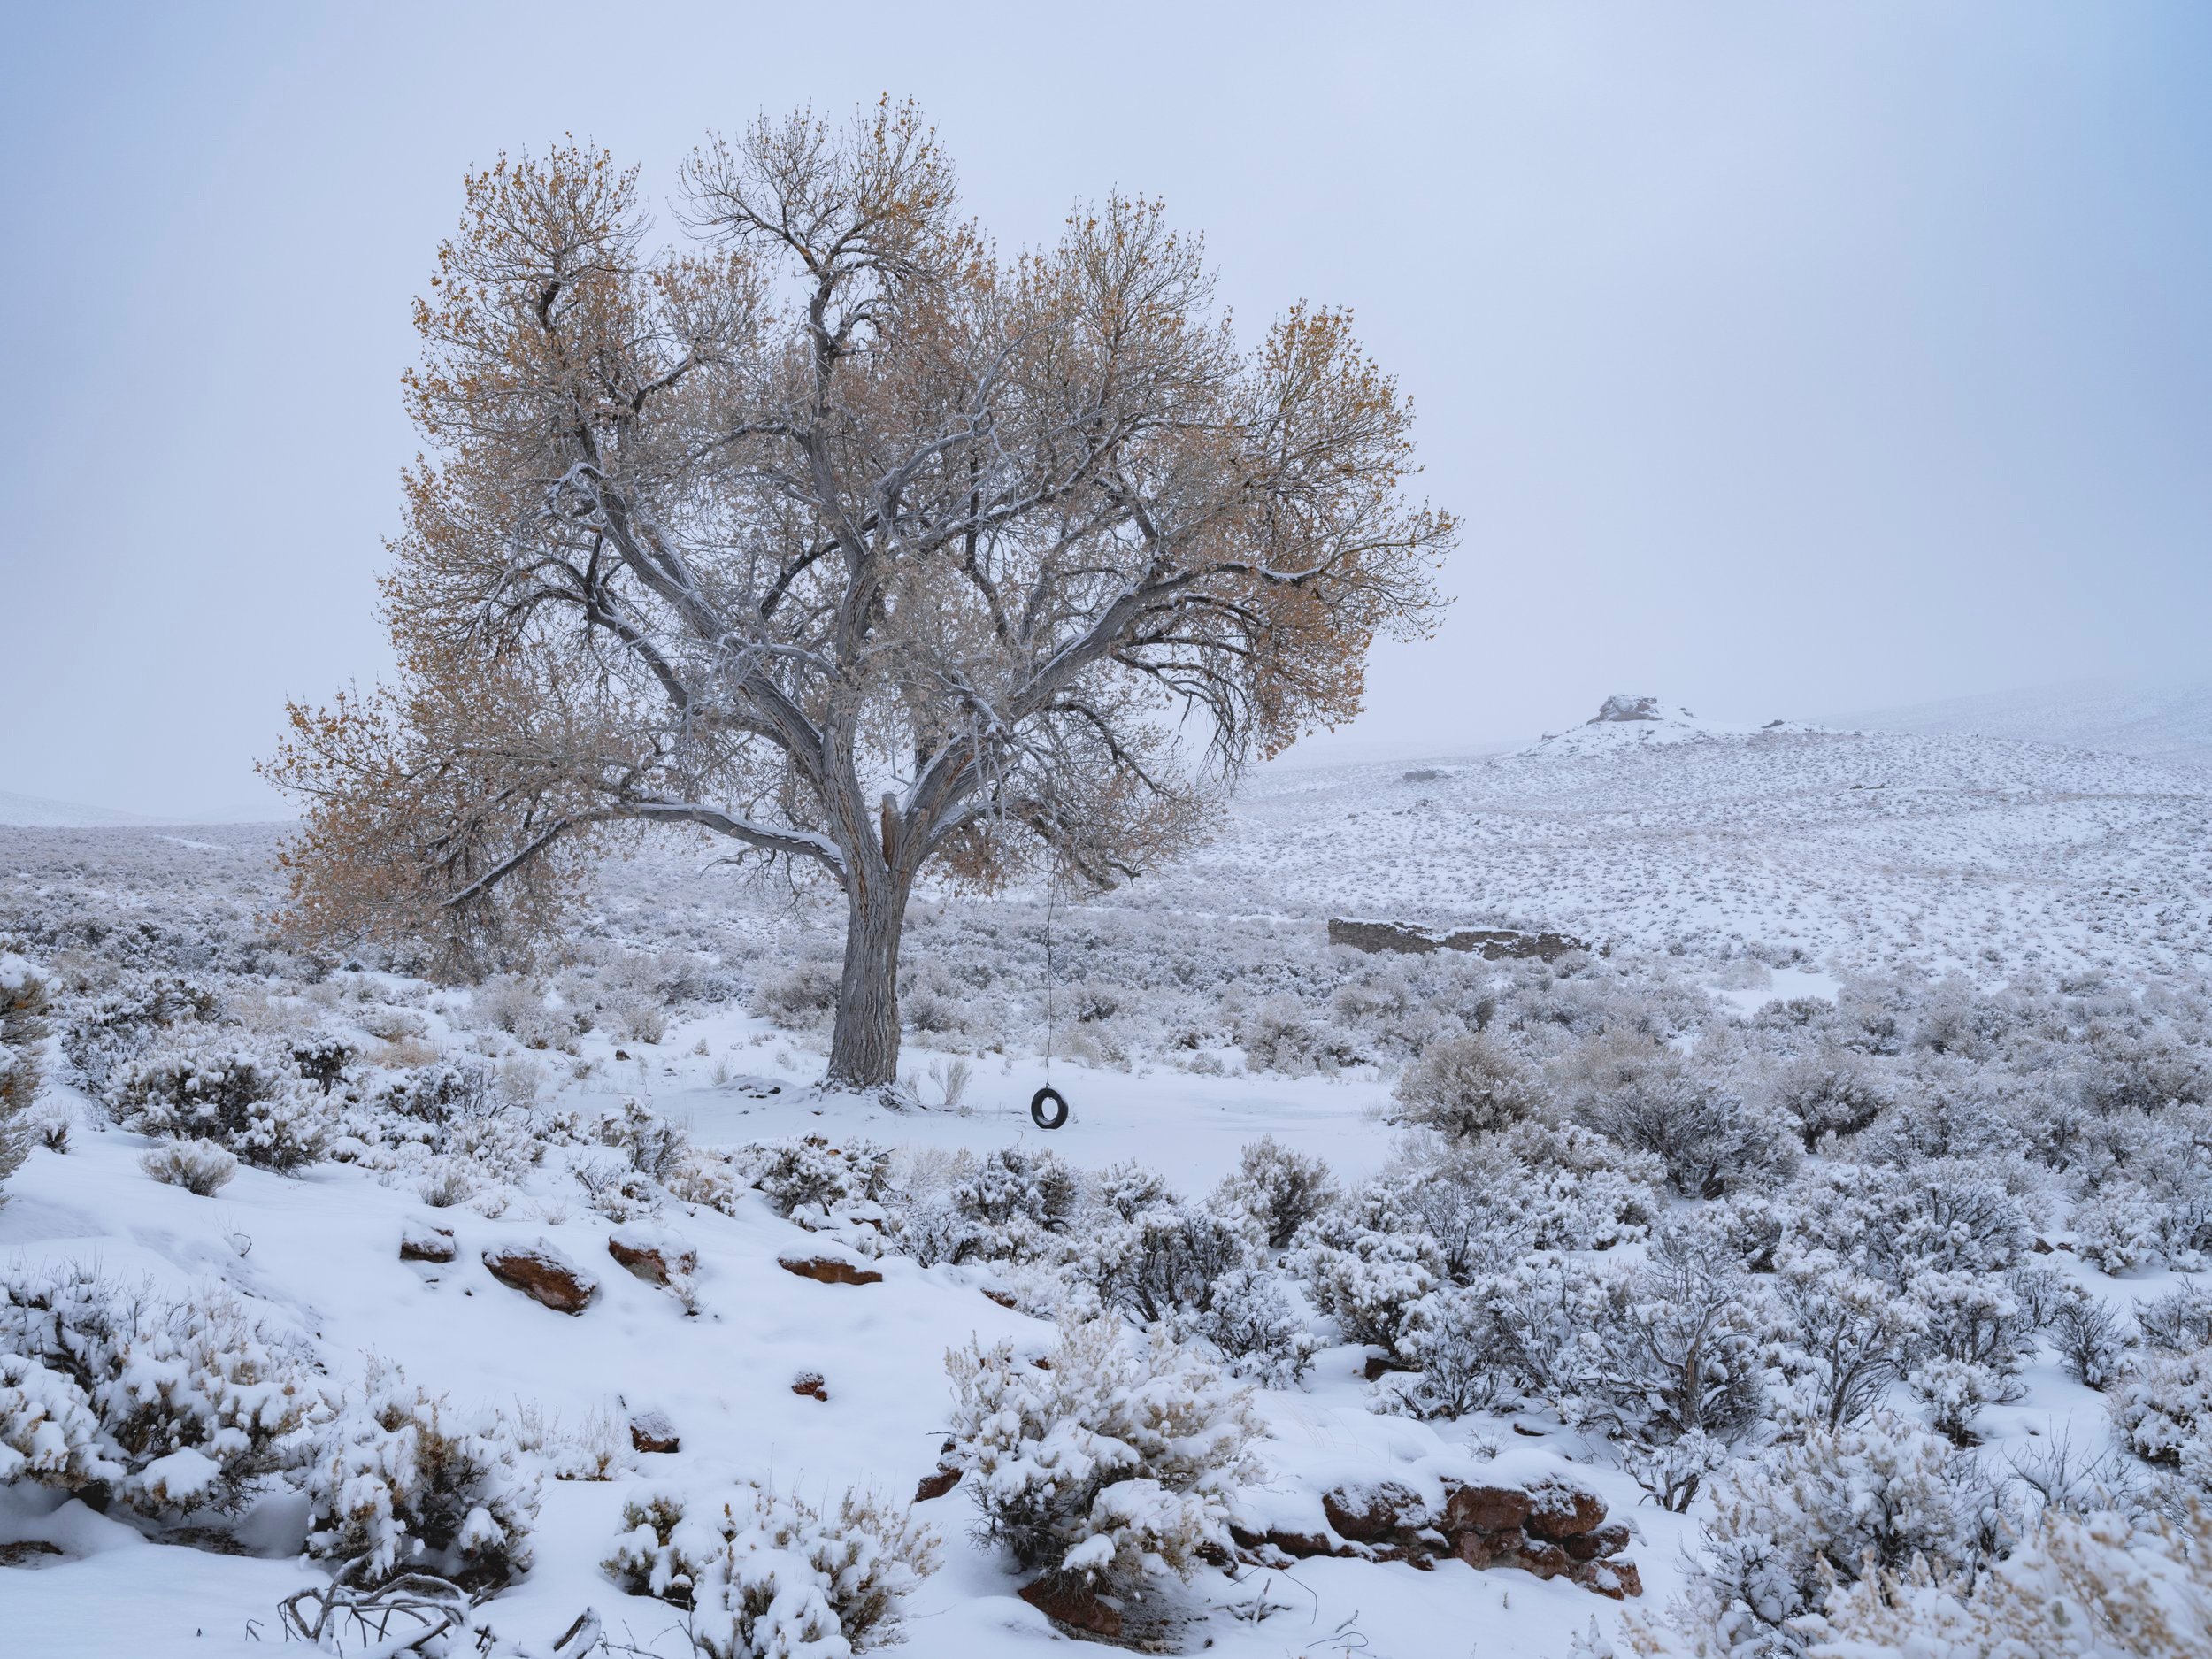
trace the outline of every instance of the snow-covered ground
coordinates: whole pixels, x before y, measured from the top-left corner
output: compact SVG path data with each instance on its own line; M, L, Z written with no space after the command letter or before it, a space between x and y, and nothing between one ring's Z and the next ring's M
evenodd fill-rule
M528 1568L478 1610L495 1652L544 1655L588 1606L616 1652L689 1653L680 1609L623 1590L603 1570L632 1499L666 1487L716 1500L751 1481L832 1508L849 1487L902 1502L938 1468L958 1411L947 1350L1004 1340L1026 1365L1100 1304L1108 1256L1143 1232L1112 1206L1127 1163L1158 1171L1185 1225L1249 1216L1225 1181L1260 1137L1326 1165L1352 1198L1283 1249L1245 1237L1240 1284L1292 1310L1298 1376L1254 1374L1255 1463L1225 1505L1237 1548L1125 1603L1133 1640L1227 1655L1556 1655L1713 1597L1727 1548L1801 1454L1840 1484L1913 1479L1938 1566L2032 1560L2054 1515L2117 1506L2139 1561L2190 1490L2212 1491L2212 1415L2138 1315L2198 1283L2212 1232L2212 821L2202 773L2016 738L1723 726L1658 708L1474 760L1266 772L1238 801L1220 838L1179 870L1061 913L1052 941L1057 1084L1073 1120L1047 1135L1025 1110L1042 1077L1043 917L1031 900L926 899L910 933L907 1066L925 1110L816 1093L836 917L815 897L766 901L669 843L611 868L550 981L444 989L371 963L329 972L268 945L257 918L281 897L266 826L182 835L130 826L0 831L0 951L47 985L51 1005L13 1038L43 1069L32 1145L0 1208L0 1272L17 1304L66 1264L185 1310L237 1297L318 1394L357 1394L372 1356L507 1429L543 1479ZM281 1643L276 1605L334 1564L303 1555L310 1500L273 1470L239 1523L139 1499L125 1478L104 1514L23 1463L0 1493L0 1651L42 1655L245 1655ZM1629 1525L1643 1594L1624 1603L1508 1566L1286 1555L1257 1537L1329 1535L1324 1493L1574 1484ZM247 1164L204 1198L142 1171L160 1126L124 1080L169 1051L303 1054L311 1037L346 1051L329 1095L295 1077L272 1098L328 1125L323 1156L287 1174ZM912 1510L943 1537L943 1564L906 1601L908 1652L987 1659L1034 1653L1071 1634L1015 1594L1027 1575L978 1536L974 1473ZM1692 1438L1606 1370L1667 1314L1655 1274L1686 1249L1746 1394ZM1809 1431L1802 1403L1825 1386L1809 1328L1853 1273L1905 1322L1864 1442ZM1611 952L1551 965L1332 950L1329 916L1564 930ZM1444 1061L1472 1042L1513 1071L1538 1121L1448 1144L1386 1121L1412 1100L1476 1098ZM808 1138L890 1152L881 1198L787 1208L757 1148ZM1078 1172L1083 1196L1052 1225L975 1223L960 1183L1048 1151ZM558 1313L494 1278L485 1255L542 1246L596 1283L581 1314ZM674 1289L633 1277L609 1253L626 1226L697 1256ZM1529 1350L1550 1385L1501 1356L1548 1286L1582 1313ZM456 1066L477 1079L476 1116L394 1104ZM1392 1274L1428 1298L1405 1332L1362 1343L1350 1325L1390 1304ZM2067 1355L2085 1309L2118 1320L2093 1387ZM1188 1352L1233 1358L1208 1315L1179 1303L1169 1321ZM2032 1492L2058 1447L2095 1463L2049 1506ZM627 1425L656 1411L681 1436L677 1453L634 1451ZM826 1284L780 1265L810 1253L880 1279ZM1641 1113L1706 1112L1681 1144L1647 1136ZM2115 1412L2128 1399L2174 1436L2163 1459ZM450 1263L401 1260L403 1238L449 1229ZM1706 1477L1678 1511L1649 1494L1707 1455ZM1977 1358L1938 1350L1976 1296ZM1497 1371L1450 1409L1437 1402L1463 1363ZM951 1222L990 1235L959 1252L922 1242ZM179 1013L157 976L181 976L210 1000ZM1473 1319L1475 1360L1432 1334ZM1448 1263L1445 1214L1480 1218ZM0 1484L14 1407L0 1371ZM1802 1513L1791 1537L1830 1536L1833 1516ZM1918 1233L1927 1194L1960 1208Z

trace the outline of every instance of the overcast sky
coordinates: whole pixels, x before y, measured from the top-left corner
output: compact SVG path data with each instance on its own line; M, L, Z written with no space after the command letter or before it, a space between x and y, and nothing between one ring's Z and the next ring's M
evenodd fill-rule
M2097 674L2202 672L2212 611L2212 4L2174 4L1268 6L583 6L12 7L0 94L9 246L0 265L0 789L149 811L206 814L266 801L250 768L273 743L286 696L317 699L387 667L373 589L412 446L396 384L414 347L406 313L457 212L463 169L571 132L640 163L657 200L703 132L806 102L835 116L885 91L918 98L960 164L968 204L1008 247L1048 239L1075 197L1142 190L1206 236L1227 297L1251 326L1302 296L1356 307L1365 339L1416 397L1428 491L1467 522L1442 635L1377 656L1368 717L1309 752L1433 753L1564 726L1622 689L1735 718L1809 715Z

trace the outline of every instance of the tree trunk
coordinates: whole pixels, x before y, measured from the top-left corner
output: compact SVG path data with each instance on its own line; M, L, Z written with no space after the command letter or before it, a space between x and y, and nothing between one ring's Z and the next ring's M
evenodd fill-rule
M906 884L892 881L850 896L848 933L833 1034L826 1081L829 1087L867 1090L895 1083L902 1039L896 982L899 953L908 896Z

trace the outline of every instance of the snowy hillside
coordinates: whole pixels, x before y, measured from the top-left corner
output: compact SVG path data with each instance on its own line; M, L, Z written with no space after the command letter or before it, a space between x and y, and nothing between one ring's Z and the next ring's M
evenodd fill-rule
M1941 1624L1974 1653L2185 1656L2212 1644L2212 821L2202 776L2137 758L1999 738L1724 726L1651 700L1614 699L1602 718L1493 757L1267 773L1187 865L1047 918L1034 895L926 897L906 932L906 1106L819 1093L842 920L820 894L760 894L679 839L612 862L542 972L439 986L403 955L303 956L261 920L283 900L276 826L0 829L0 1125L23 1155L0 1196L0 1647L75 1659L247 1659L333 1608L321 1650L365 1655L424 1632L442 1659L841 1659L900 1634L915 1659L1024 1659L1082 1639L1225 1659L1563 1659L1720 1651L1868 1659ZM1564 930L1607 949L1543 961L1333 948L1334 916ZM1856 1578L1870 1550L1950 1575L1901 1609ZM1048 1025L1067 1127L1032 1126Z
M2150 684L2103 680L1976 695L1927 703L1860 710L1832 717L1825 723L1838 727L1914 733L1944 733L1996 737L2124 755L2170 764L2212 766L2212 683L2202 681Z
M154 821L136 814L50 799L0 791L0 825L36 827L83 827L142 825Z
M1237 805L1229 832L1184 871L1130 892L1126 903L1298 916L1383 916L1432 925L1555 927L1597 942L1723 958L1752 948L1771 963L1801 958L1843 970L1904 963L2003 978L2025 969L2201 965L2212 946L2212 780L2137 758L1990 738L1844 732L1785 723L1744 732L1676 711L1655 718L1594 720L1498 758L1277 773L1256 780Z

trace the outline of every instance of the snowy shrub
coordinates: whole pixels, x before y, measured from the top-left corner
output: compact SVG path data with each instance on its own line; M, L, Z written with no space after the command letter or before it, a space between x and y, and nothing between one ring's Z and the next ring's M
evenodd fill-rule
M1236 1486L1256 1476L1246 1448L1260 1431L1246 1394L1225 1385L1211 1367L1156 1333L1130 1337L1114 1322L1100 1320L1067 1328L1042 1370L1017 1357L1010 1342L952 1351L946 1360L954 1394L949 1462L963 1471L979 1514L981 1536L1004 1546L1024 1567L1131 1590L1167 1571L1187 1576L1203 1548L1226 1545L1228 1502Z
M1438 1287L1444 1277L1444 1262L1436 1243L1424 1235L1362 1229L1324 1236L1296 1253L1296 1266L1305 1279L1316 1307L1334 1317L1347 1340L1396 1349L1415 1303Z
M1402 1077L1394 1095L1402 1109L1401 1121L1433 1129L1455 1139L1498 1133L1534 1115L1543 1098L1534 1077L1511 1056L1478 1033L1446 1037L1430 1045Z
M197 1510L235 1512L270 1474L290 1466L309 1411L308 1360L297 1341L265 1325L240 1299L216 1288L173 1302L74 1268L11 1274L0 1280L0 1349L67 1379L97 1421L100 1455L117 1467L111 1478L125 1501L150 1515L177 1515Z
M1813 1151L1824 1134L1853 1135L1869 1127L1889 1102L1889 1094L1863 1057L1841 1048L1826 1048L1784 1064L1769 1084L1770 1097L1794 1125L1806 1152Z
M1786 1195L1793 1248L1824 1249L1861 1271L1898 1285L1924 1269L1974 1273L2001 1273L2021 1262L2034 1235L2024 1207L2001 1183L1966 1164L1939 1162L1909 1169L1893 1165L1824 1164L1799 1180Z
M513 1440L518 1449L539 1460L556 1481L606 1482L636 1471L638 1458L626 1424L603 1409L590 1410L575 1427L566 1426L557 1413L549 1413L533 1403L518 1402L512 1419Z
M1182 1203L1145 1210L1130 1222L1089 1228L1074 1242L1068 1273L1091 1291L1100 1310L1118 1312L1141 1326L1179 1315L1203 1315L1212 1308L1216 1281L1245 1264L1246 1242L1239 1230L1210 1210Z
M2123 1373L2135 1340L2122 1317L2095 1296L2070 1286L2074 1294L2061 1301L2048 1321L2051 1340L2062 1363L2077 1380L2093 1389L2105 1390Z
M1598 1423L1631 1446L1664 1447L1693 1438L1721 1446L1735 1445L1761 1423L1766 1396L1762 1346L1773 1321L1761 1288L1693 1226L1663 1230L1646 1264L1605 1281L1597 1331L1601 1357L1581 1375L1572 1413L1583 1421ZM1694 1472L1687 1481L1653 1494L1670 1509L1686 1508L1698 1490Z
M27 1356L0 1351L0 1487L21 1480L71 1492L120 1479L125 1471L105 1455L100 1425L84 1391L69 1377Z
M1490 1347L1494 1363L1518 1392L1555 1402L1576 1402L1586 1386L1595 1386L1603 1339L1601 1333L1614 1275L1585 1263L1539 1256L1470 1288L1480 1290L1492 1323Z
M169 973L130 979L80 1009L65 1025L61 1048L87 1090L104 1092L116 1066L147 1050L165 1031L214 1021L222 1008L220 995L211 984L196 978Z
M1089 1179L1087 1194L1092 1203L1124 1223L1134 1221L1143 1211L1179 1202L1164 1175L1131 1159L1105 1167Z
M833 1516L826 1516L799 1497L745 1482L735 1494L711 1507L663 1492L632 1500L624 1507L623 1527L603 1568L627 1594L656 1596L688 1611L687 1629L695 1651L713 1659L837 1659L899 1641L904 1600L937 1565L938 1540L926 1528L870 1495L847 1492Z
M2212 1347L2185 1355L2154 1356L2138 1373L2119 1382L2108 1393L2116 1439L2133 1455L2154 1466L2174 1472L2199 1494L2212 1494Z
M42 1082L37 1050L44 1040L49 996L46 982L22 956L0 951L0 1182L4 1182L27 1156L30 1141L31 1115Z
M415 1186L418 1195L425 1204L434 1208L449 1208L464 1203L474 1195L476 1189L470 1165L465 1159L442 1157L432 1160Z
M1223 1182L1214 1200L1217 1209L1249 1215L1268 1249L1285 1249L1300 1230L1335 1202L1340 1194L1333 1173L1325 1161L1294 1152L1265 1135L1242 1148L1239 1170Z
M1452 1418L1496 1405L1507 1390L1508 1375L1500 1369L1496 1325L1489 1298L1483 1289L1447 1286L1416 1301L1409 1309L1397 1345L1403 1358L1416 1368L1413 1371L1387 1374L1379 1380L1374 1397L1379 1409L1424 1418Z
M1530 1248L1540 1250L1602 1250L1643 1238L1663 1207L1666 1171L1663 1161L1648 1154L1631 1151L1599 1133L1574 1124L1531 1120L1499 1136L1457 1150L1444 1164L1462 1183L1502 1191L1509 1187L1530 1228Z
M888 1178L889 1153L864 1140L855 1140L840 1148L817 1134L751 1147L740 1158L749 1167L752 1181L780 1215L798 1219L823 1219L859 1203L874 1204L882 1195Z
M1432 1246L1443 1277L1457 1284L1507 1266L1534 1248L1535 1231L1523 1171L1511 1161L1497 1157L1494 1144L1486 1141L1471 1149L1446 1142L1443 1155L1429 1159L1420 1141L1405 1148L1381 1174L1353 1190L1336 1214L1318 1223L1310 1237L1332 1242L1343 1227L1419 1238Z
M358 1050L342 1038L330 1033L314 1033L293 1038L286 1046L293 1068L327 1095L358 1056Z
M1215 1279L1206 1307L1178 1316L1171 1326L1179 1339L1205 1341L1222 1356L1231 1373L1276 1389L1295 1386L1310 1368L1317 1341L1275 1276L1249 1267L1233 1267Z
M823 1023L836 1003L841 986L841 964L825 958L807 957L760 982L753 998L752 1011L773 1024L789 1029L805 1029Z
M1801 1154L1793 1126L1776 1107L1747 1098L1707 1068L1663 1045L1632 1035L1602 1038L1577 1055L1567 1072L1567 1094L1578 1120L1634 1150L1649 1153L1663 1161L1671 1186L1683 1196L1713 1198L1733 1191L1767 1188L1789 1177Z
M494 1109L495 1074L479 1061L440 1061L426 1065L401 1070L384 1079L369 1095L366 1102L374 1111L438 1125L481 1115Z
M1898 1097L1855 1144L1859 1155L1870 1160L1910 1166L1943 1160L1993 1163L2024 1150L2029 1141L2024 1125L2031 1114L2023 1087L1994 1066L1924 1060L1900 1079Z
M634 1100L626 1100L619 1110L602 1115L595 1132L601 1143L625 1153L631 1171L662 1183L691 1159L690 1138L682 1127ZM849 1186L854 1180L879 1182L884 1155L863 1142L841 1155L847 1167L837 1181ZM783 1190L795 1198L790 1184L819 1179L815 1174L795 1175L791 1163L780 1163L772 1156ZM777 1201L780 1212L788 1215L799 1203ZM839 1202L849 1194L841 1193Z
M426 1571L468 1584L499 1584L531 1564L530 1536L539 1508L541 1475L534 1461L518 1448L511 1426L495 1412L457 1412L444 1397L406 1386L403 1373L372 1363L362 1395L336 1402L306 1476L311 1509L308 1554L319 1559L341 1563L362 1583L380 1583L405 1571Z
M232 1179L238 1165L238 1159L223 1147L204 1139L170 1141L143 1153L139 1160L142 1169L156 1181L179 1187L197 1196L210 1196Z
M1240 1022L1237 1038L1251 1069L1296 1076L1313 1071L1315 1057L1326 1045L1306 1005L1297 997L1286 993L1268 998Z
M1701 1644L1698 1651L1758 1658L1805 1652L1806 1634L1795 1622L1819 1609L1831 1583L1853 1581L1867 1571L1895 1571L1918 1558L1942 1573L1965 1569L1978 1561L1974 1524L1960 1494L1958 1469L1947 1442L1907 1421L1880 1412L1836 1431L1817 1428L1717 1474L1703 1556L1695 1563L1676 1619Z
M1801 1414L1832 1432L1866 1416L1897 1379L1927 1333L1927 1315L1888 1283L1853 1271L1827 1251L1815 1251L1790 1257L1777 1272L1770 1287L1781 1317L1785 1370L1792 1379Z
M935 1192L902 1197L895 1212L891 1231L898 1249L925 1268L945 1263L960 1263L982 1256L990 1236L948 1193Z
M196 1041L157 1051L119 1067L104 1095L119 1123L149 1135L211 1139L257 1166L288 1172L319 1158L333 1129L333 1118L319 1092L272 1055L230 1043Z
M2199 1282L2186 1282L2162 1296L2137 1305L2137 1325L2145 1345L2167 1354L2183 1354L2212 1346L2212 1289Z
M2076 1205L2070 1219L2080 1258L2106 1274L2118 1276L2159 1264L2164 1257L2158 1206L2141 1187L2127 1183L2113 1183Z
M1073 1219L1080 1193L1079 1177L1064 1160L1049 1151L1027 1152L1011 1146L979 1156L964 1155L957 1161L946 1190L956 1210L978 1230L978 1253L988 1259L1025 1259L1042 1251L1048 1240L1066 1232Z
M1970 1444L1972 1422L1984 1404L2017 1401L2024 1390L2016 1377L2033 1356L2036 1325L2010 1288L1999 1280L1975 1274L1932 1271L1915 1275L1904 1288L1925 1319L1906 1379L1912 1391L1928 1404L1934 1426L1960 1444Z
M661 1003L644 995L628 995L611 999L603 1010L609 1033L618 1040L649 1045L658 1045L665 1036L668 1019L667 1010Z
M1978 1571L1942 1571L1921 1561L1839 1587L1805 1629L1810 1659L2193 1659L2212 1650L2212 1510L2195 1510L2185 1532L2161 1520L2145 1525L2112 1512L2078 1516L2050 1508L2009 1558Z
M476 1025L511 1033L524 1048L536 1050L555 1049L574 1053L580 1027L573 1013L551 1007L542 989L513 974L498 974L486 980L472 994L472 1013Z

